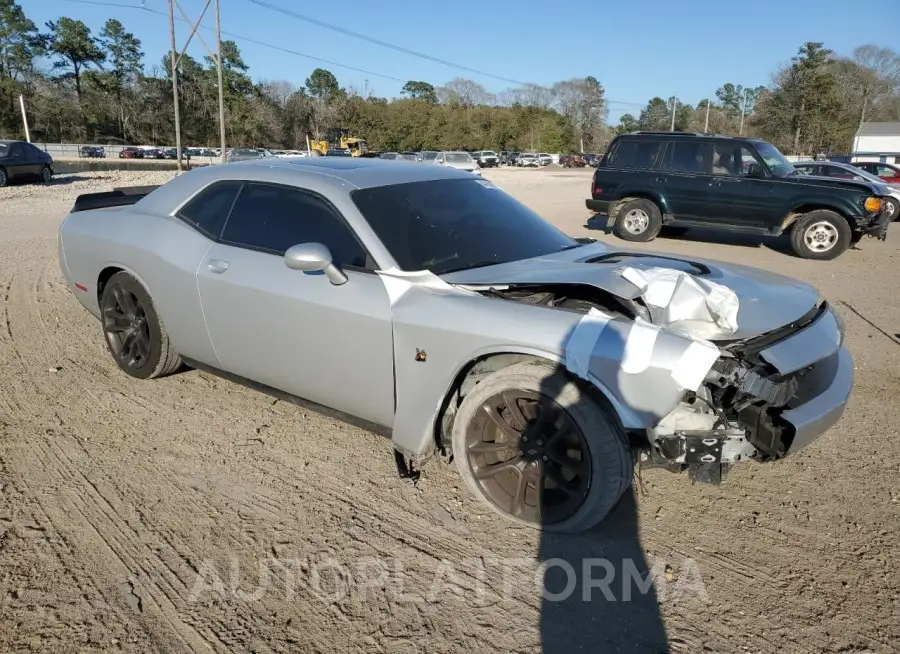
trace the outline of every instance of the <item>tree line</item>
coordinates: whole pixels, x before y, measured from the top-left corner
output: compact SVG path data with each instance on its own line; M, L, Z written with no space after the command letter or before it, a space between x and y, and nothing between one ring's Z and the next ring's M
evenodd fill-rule
M594 76L564 80L550 86L530 84L493 94L473 80L456 78L438 87L424 80L408 80L398 98L375 97L367 87L342 86L332 72L316 67L302 85L283 80L253 80L235 41L222 41L222 67L227 145L234 147L305 148L307 136L319 140L338 130L367 140L371 148L392 151L483 148L549 151L602 151L616 134L637 129L669 130L673 121L676 130L759 135L788 153L848 152L859 124L869 120L900 120L900 57L894 50L868 45L856 49L850 57L838 57L821 43L805 43L791 62L776 71L769 86L747 89L732 83L723 84L709 99L692 106L673 98L653 97L638 114L624 114L616 127L608 125L608 103L603 85ZM175 139L170 55L155 64L145 62L141 41L118 20L109 18L97 34L81 21L65 16L38 28L15 0L0 0L0 137L24 137L17 97L25 96L33 141L51 142L172 145ZM200 60L184 55L176 64L183 145L215 147L219 142L217 65L209 55Z

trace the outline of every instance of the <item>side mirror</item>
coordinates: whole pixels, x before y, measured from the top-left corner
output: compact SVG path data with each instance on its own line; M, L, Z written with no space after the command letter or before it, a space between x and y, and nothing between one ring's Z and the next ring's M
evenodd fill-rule
M324 244L312 242L299 244L291 247L284 254L285 265L289 268L305 272L321 272L325 274L333 285L339 285L344 284L348 278L334 263L329 249Z
M757 163L753 163L749 165L748 170L747 177L761 179L765 177L764 171L761 166Z

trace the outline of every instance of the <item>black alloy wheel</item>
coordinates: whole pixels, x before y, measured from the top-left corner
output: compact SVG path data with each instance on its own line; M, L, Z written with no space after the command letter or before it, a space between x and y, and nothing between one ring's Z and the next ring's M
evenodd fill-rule
M566 411L550 399L535 392L509 388L486 399L470 424L466 437L466 453L474 478L484 496L500 510L526 522L537 524L552 524L569 518L582 506L589 492L591 483L591 461L587 442L579 427Z
M132 290L123 285L117 285L112 288L112 292L104 294L101 308L104 332L110 349L120 366L127 370L136 370L146 366L151 354L150 324L144 308L140 300Z

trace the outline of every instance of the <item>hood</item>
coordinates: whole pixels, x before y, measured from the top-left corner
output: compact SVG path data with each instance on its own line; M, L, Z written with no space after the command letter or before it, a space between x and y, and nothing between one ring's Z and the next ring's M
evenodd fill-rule
M824 186L828 187L841 186L859 191L865 190L874 195L882 195L885 190L884 185L873 182L845 179L830 177L825 177L806 175L785 178L796 182L799 181L814 186Z
M805 316L820 301L817 289L803 282L755 268L705 259L615 248L597 243L546 256L447 274L442 277L447 283L471 286L506 285L563 284L567 283L590 285L627 300L632 300L640 296L642 290L616 272L626 267L642 269L667 268L685 272L702 279L730 288L738 297L737 331L727 341L752 338L783 327Z
M460 170L470 171L477 168L477 163L473 161L471 162L448 162L444 163L445 166Z

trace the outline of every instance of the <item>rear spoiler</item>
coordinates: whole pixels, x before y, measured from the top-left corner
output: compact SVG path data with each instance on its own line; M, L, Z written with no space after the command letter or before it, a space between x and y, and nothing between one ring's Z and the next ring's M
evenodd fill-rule
M161 185L147 185L143 186L120 187L107 192L103 192L82 194L77 197L70 213L87 210L117 206L123 206L135 204Z

